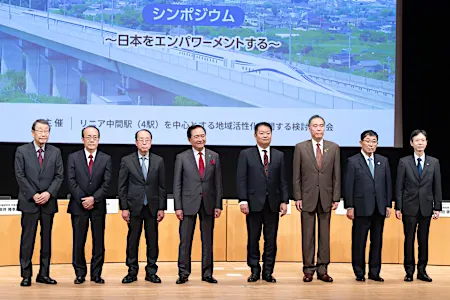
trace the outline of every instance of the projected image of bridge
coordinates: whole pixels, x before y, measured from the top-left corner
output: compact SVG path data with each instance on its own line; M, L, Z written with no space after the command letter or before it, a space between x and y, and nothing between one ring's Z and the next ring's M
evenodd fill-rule
M200 34L206 37L211 36L211 32L202 32L205 28L196 27L189 32L182 28L167 29L161 26L142 26L137 30L115 24L114 15L118 9L113 7L110 20L105 18L104 8L98 13L99 9L86 11L83 19L52 12L48 12L1 3L0 8L0 41L1 57L0 98L4 102L27 102L50 103L180 106L245 107L358 109L394 109L395 56L389 57L387 63L361 58L373 56L376 50L370 48L369 41L352 41L353 37L348 34L348 45L327 56L326 60L318 65L320 57L311 56L315 47L339 47L334 44L317 40L315 45L305 47L298 53L298 36L307 35L319 37L319 30L314 23L305 25L305 13L296 14L295 22L289 19L287 33L275 28L287 27L285 23L276 23L273 18L264 17L268 13L246 12L245 30L251 30L275 37L282 43L281 49L262 53L242 51L231 51L203 46L192 49L181 47L145 47L145 45L124 47L107 40L117 40L119 34L166 35ZM368 49L360 51L358 61L352 53L352 42L359 48L364 43ZM283 19L283 14L291 14L282 7L277 10L276 20ZM326 32L341 31L338 25L331 26L331 18ZM305 4L299 11L308 12L314 6ZM354 22L358 25L361 20L345 19L345 23ZM390 33L393 28L385 26L380 29ZM375 37L359 35L359 39L372 39ZM339 34L326 34L328 40Z

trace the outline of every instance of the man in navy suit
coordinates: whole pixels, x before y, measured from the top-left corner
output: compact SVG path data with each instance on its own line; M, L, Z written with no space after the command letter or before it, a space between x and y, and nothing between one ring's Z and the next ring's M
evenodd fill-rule
M439 160L424 153L427 143L427 133L423 130L414 130L410 137L410 143L414 150L414 154L401 158L398 165L396 185L396 217L403 220L404 232L405 237L404 244L404 266L406 274L404 280L408 282L413 281L413 276L415 269L415 261L414 248L416 231L417 229L418 249L417 279L427 282L433 281L426 272L426 268L428 259L428 241L431 218L438 219L442 206L442 200L441 177Z
M383 282L384 278L380 277L383 231L385 219L390 217L390 210L392 206L392 189L391 174L388 159L381 155L375 153L378 143L378 137L377 133L371 130L366 130L361 135L360 146L361 144L361 152L349 158L344 178L344 206L347 210L347 217L353 221L352 234L352 264L355 276L357 281L365 281L365 253L367 236L370 229L370 240L369 267L368 278L375 281Z
M67 212L71 214L73 233L73 255L72 262L76 275L75 284L82 284L85 280L87 269L84 251L89 224L90 219L91 225L93 252L90 268L91 281L102 284L105 283L101 276L105 252L104 239L106 212L106 196L110 185L111 177L111 157L97 149L100 137L100 131L95 126L88 126L82 130L82 140L84 144L84 149L78 151L70 154L68 158L68 169L67 176L71 195Z

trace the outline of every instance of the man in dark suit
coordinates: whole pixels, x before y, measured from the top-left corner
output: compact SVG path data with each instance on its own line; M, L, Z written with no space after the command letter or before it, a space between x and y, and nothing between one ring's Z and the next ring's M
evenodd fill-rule
M404 280L409 282L413 280L413 275L415 271L415 262L414 247L416 231L417 229L418 249L417 279L428 282L433 281L426 272L426 268L428 260L428 246L429 230L431 218L438 219L442 206L442 196L440 166L439 160L429 155L425 156L424 152L427 145L427 133L423 130L414 130L410 137L410 143L414 150L414 154L401 158L398 165L396 185L396 204L395 206L397 219L403 219L404 233L405 237L404 244L404 266L406 273Z
M357 281L365 281L365 259L367 236L370 229L370 245L368 278L375 281L383 282L384 278L380 277L383 231L385 219L390 217L390 209L392 206L392 189L391 174L388 159L385 157L375 153L378 143L378 137L377 133L371 130L366 130L361 135L360 146L361 144L361 152L349 158L344 178L344 206L347 210L347 217L353 221L352 232L352 264L355 276Z
M212 276L213 272L213 240L214 218L220 217L222 206L222 180L220 159L218 153L205 148L206 138L206 131L201 125L193 125L188 128L187 133L188 140L191 144L192 148L178 154L176 157L174 173L174 185L173 189L174 197L174 203L177 217L180 221L180 226L179 230L180 236L179 254L178 259L179 277L176 282L178 284L183 284L188 281L188 278L191 273L191 252L193 236L196 224L197 214L199 214L200 222L202 246L202 281L210 283L217 283L217 280Z
M241 151L239 156L236 177L239 202L241 211L246 217L248 239L247 244L247 264L251 269L251 274L248 278L247 282L255 282L260 279L261 269L259 262L260 258L259 242L262 229L264 234L264 246L262 279L268 282L277 282L272 275L276 258L279 211L283 217L286 213L289 202L287 183L285 178L284 153L271 147L272 127L269 123L262 122L255 125L254 134L257 143L256 147L247 148Z
M318 115L314 115L309 119L308 126L312 139L301 142L296 145L294 153L293 166L293 190L296 201L296 208L301 212L302 242L304 282L311 282L315 271L319 280L326 282L333 282L333 278L328 275L328 267L330 260L330 227L331 211L336 209L340 200L340 150L338 145L334 143L323 139L325 124L324 119ZM315 252L315 240L316 214L318 218L318 237L319 239L317 257L317 265L314 264Z
M36 278L36 282L48 284L56 284L57 282L49 276L51 256L51 238L54 214L58 211L57 198L59 190L63 181L63 176L64 169L60 150L53 146L47 144L50 133L50 126L47 120L39 119L34 122L32 126L32 134L34 138L33 142L18 147L15 154L15 175L19 186L18 203L18 210L22 212L21 219L22 230L20 248L20 260L22 281L20 286L30 286L32 274L32 259L38 223L40 220L41 234L40 269Z
M87 269L85 257L85 246L90 219L91 225L93 252L90 268L91 281L102 284L105 283L101 276L105 253L104 238L106 211L106 198L111 179L111 157L97 149L100 137L100 131L95 126L88 126L82 130L82 140L85 148L69 155L67 167L68 169L67 176L71 195L67 212L71 214L73 233L73 255L72 262L76 275L75 284L82 284L85 280Z
M159 251L158 238L158 223L162 221L164 217L164 212L167 208L167 197L165 185L165 168L163 158L151 152L152 135L150 131L144 129L137 132L135 135L136 144L138 151L122 158L119 174L118 185L118 191L122 213L122 217L128 224L127 248L126 253L126 264L128 267L128 274L123 278L122 283L131 283L137 280L137 276L139 268L138 255L138 250L142 229L142 224L144 224L146 244L147 248L146 252L147 256L146 275L145 280L154 283L161 283L161 280L157 274L158 267L156 263L158 258Z

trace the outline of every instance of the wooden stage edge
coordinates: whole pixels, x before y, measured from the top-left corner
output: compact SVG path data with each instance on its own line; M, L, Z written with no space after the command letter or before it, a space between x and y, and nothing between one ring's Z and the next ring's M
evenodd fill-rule
M399 298L420 299L446 299L450 282L450 266L429 266L426 271L433 279L432 283L418 281L415 277L413 282L403 282L404 272L402 265L396 264L383 264L381 275L386 281L382 283L369 280L365 282L356 282L350 263L331 263L329 267L329 273L334 279L334 283L326 283L318 281L315 277L312 283L303 283L302 278L302 264L283 262L276 264L274 274L278 283L268 283L261 280L255 283L247 283L249 270L245 262L221 262L215 263L214 277L218 280L219 284L209 284L201 281L200 276L201 263L196 262L192 264L192 273L187 283L183 285L176 285L177 271L176 263L170 262L160 262L158 274L161 278L163 284L154 284L144 280L145 275L144 264L140 263L140 271L138 281L131 284L122 284L121 280L126 274L127 268L124 263L105 263L102 276L106 282L103 286L87 281L81 285L74 285L73 281L75 277L73 269L70 264L51 265L51 277L59 282L53 286L36 283L34 279L31 287L20 287L20 271L18 266L10 267L0 267L0 292L3 299L77 299L81 298L94 299L121 299L125 298L142 299L151 297L158 299L174 299L182 297L186 299L223 299L231 297L242 299L344 299L348 300L359 299L395 299ZM34 275L37 271L39 266L33 266Z

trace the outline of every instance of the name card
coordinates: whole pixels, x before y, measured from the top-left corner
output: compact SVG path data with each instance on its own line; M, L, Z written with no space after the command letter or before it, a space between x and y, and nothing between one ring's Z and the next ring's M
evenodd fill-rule
M17 206L18 200L16 199L12 199L8 200L0 200L0 215L21 215L21 211L17 211Z
M167 210L166 208L165 213L174 214L175 212L174 204L174 200L173 197L168 197L167 202Z
M106 199L106 208L107 214L117 214L119 211L119 199Z

